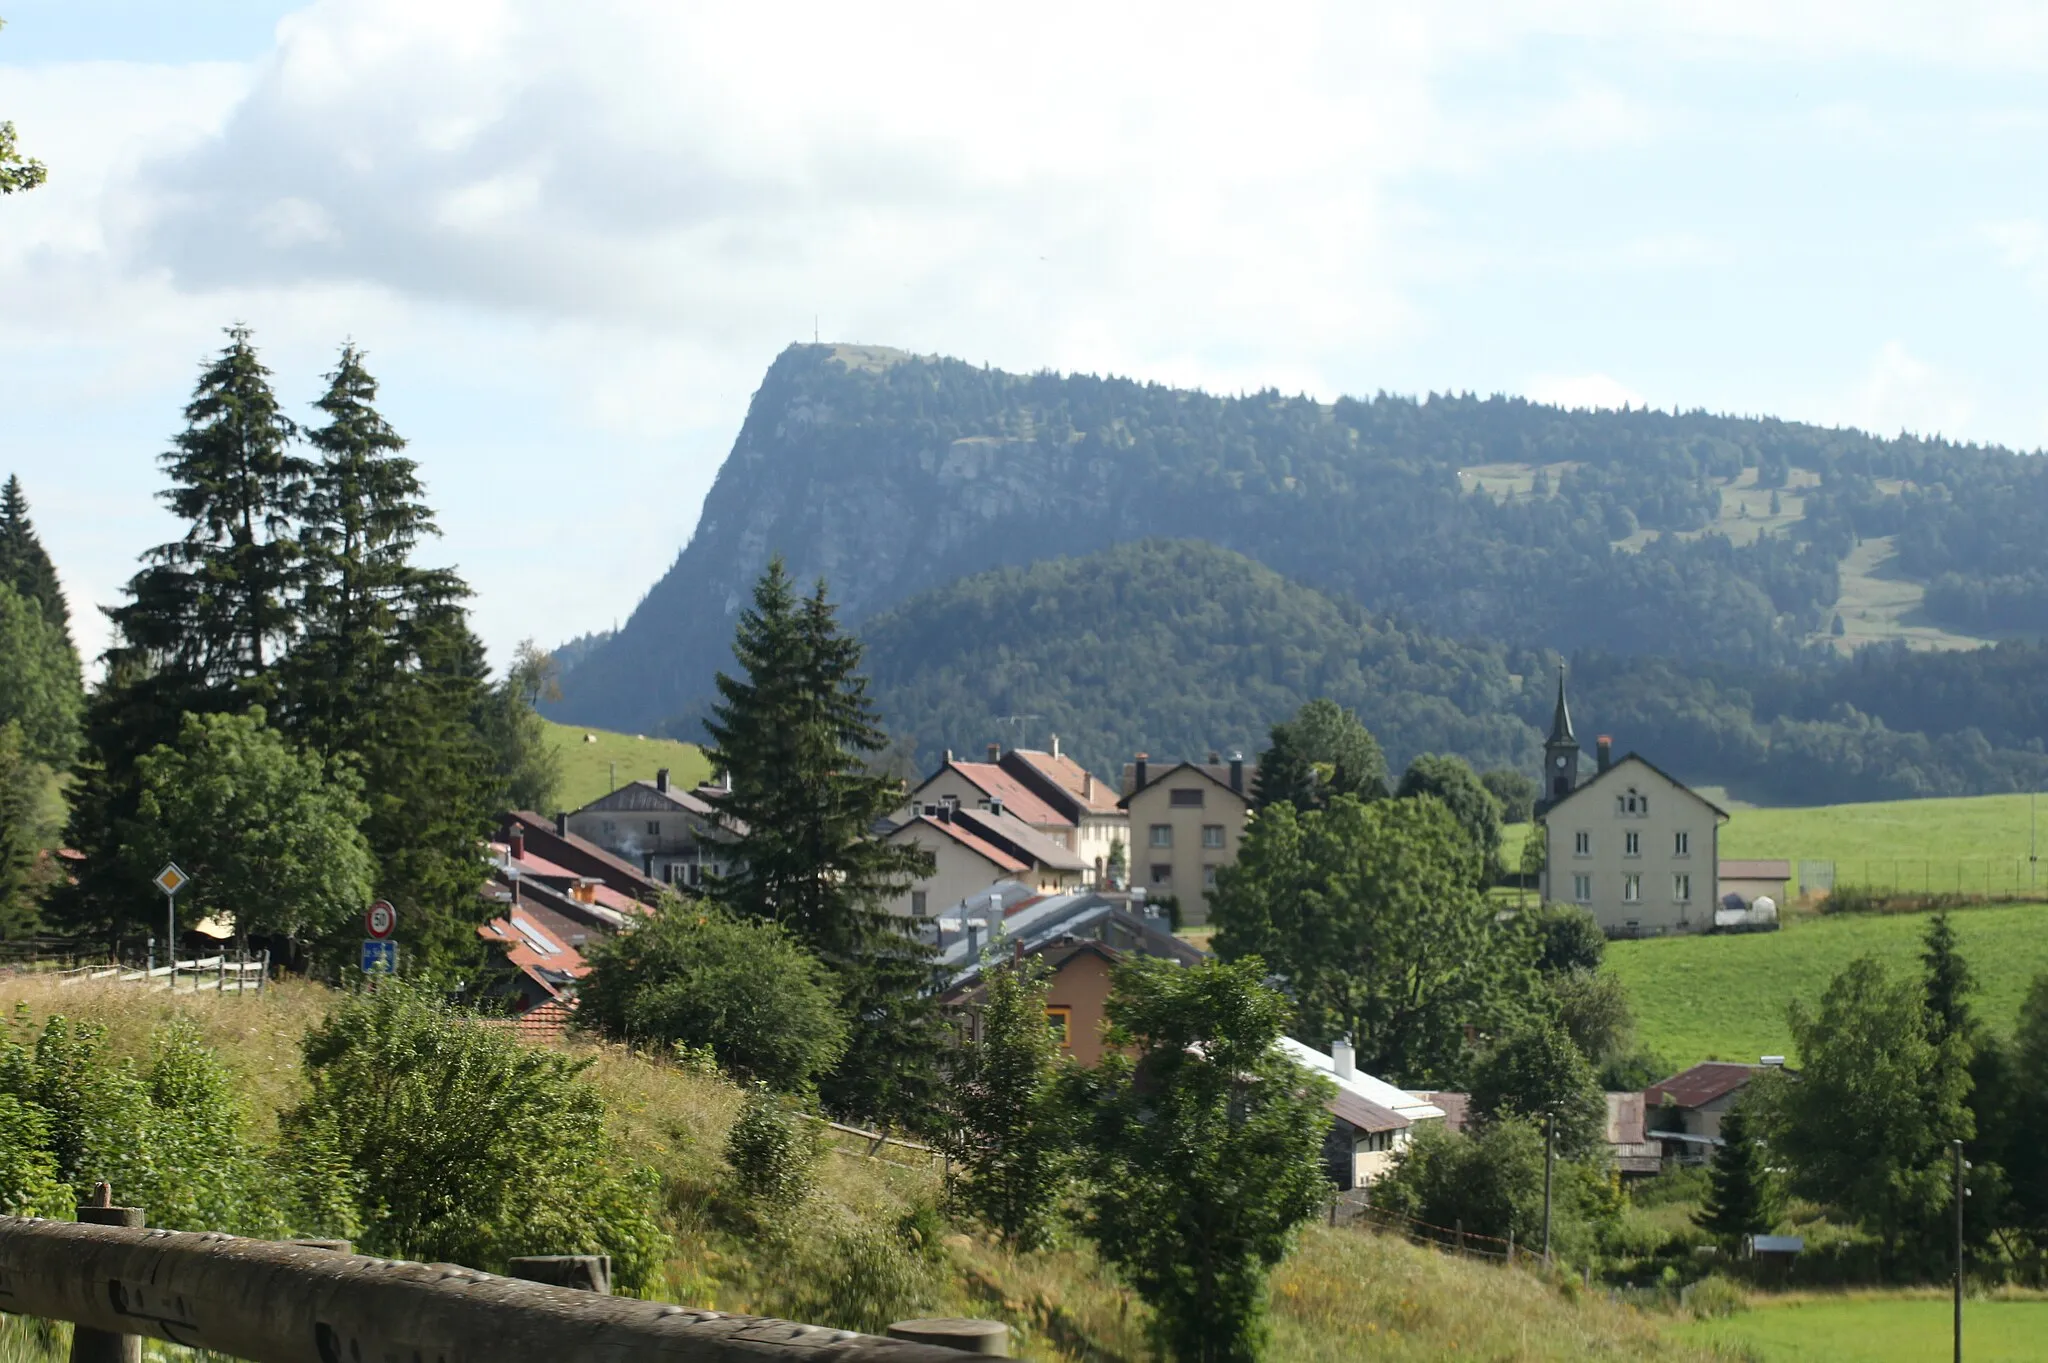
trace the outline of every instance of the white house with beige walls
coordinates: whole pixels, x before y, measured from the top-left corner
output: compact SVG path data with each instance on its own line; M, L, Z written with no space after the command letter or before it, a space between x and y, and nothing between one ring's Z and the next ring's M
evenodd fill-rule
M1544 899L1586 908L1609 936L1635 937L1711 930L1718 901L1718 829L1729 815L1634 752L1614 760L1607 736L1597 740L1595 773L1581 782L1578 771L1580 751L1572 727L1561 671L1553 729L1545 747L1544 794L1536 813L1545 841Z

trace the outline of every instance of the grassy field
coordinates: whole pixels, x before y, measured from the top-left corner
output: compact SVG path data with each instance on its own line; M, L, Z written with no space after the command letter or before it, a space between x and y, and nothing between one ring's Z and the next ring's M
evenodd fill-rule
M879 1309L884 1320L917 1315L963 1315L1007 1320L1015 1331L1013 1355L1023 1359L1132 1361L1148 1358L1145 1309L1080 1242L1029 1255L1010 1254L976 1233L952 1226L921 1255L905 1246L906 1216L930 1216L942 1193L939 1168L901 1150L867 1159L859 1142L821 1151L815 1191L768 1232L735 1215L729 1172L720 1153L742 1095L722 1079L649 1062L617 1048L578 1043L623 1149L659 1174L661 1218L675 1245L657 1297L706 1309L783 1315L830 1325L854 1326ZM1356 1360L1515 1359L1530 1363L1653 1358L1704 1363L1727 1355L1677 1336L1673 1321L1547 1284L1534 1273L1460 1261L1365 1231L1312 1226L1274 1276L1270 1300L1274 1359L1310 1363ZM130 986L64 985L49 977L0 976L0 1017L23 1001L38 1019L56 1011L108 1024L120 1055L146 1054L152 1031L176 1016L192 1017L228 1066L257 1131L274 1132L276 1112L303 1093L298 1038L335 997L315 986L286 984L259 996L211 998L145 992ZM23 1319L0 1317L0 1363L63 1363L69 1331L41 1335ZM201 1363L196 1354L165 1348L162 1358Z
M1789 917L1780 932L1748 935L1675 937L1610 943L1605 967L1627 986L1644 1044L1677 1067L1712 1058L1753 1062L1759 1055L1793 1053L1785 1022L1786 1004L1795 997L1815 1004L1832 976L1857 955L1876 955L1897 971L1917 971L1925 914L1846 915ZM1954 914L1961 950L1981 984L1974 1003L1979 1016L1996 1032L2010 1034L2021 998L2034 976L2048 971L2048 904L2019 904L1967 908Z
M619 786L638 779L653 779L659 767L670 768L672 782L688 791L712 775L709 763L695 744L562 725L546 721L549 736L563 756L562 782L556 800L562 809L575 810Z
M1852 1295L1791 1299L1775 1303L1760 1298L1754 1309L1733 1316L1682 1327L1678 1333L1698 1343L1718 1345L1760 1363L1914 1363L1949 1358L1952 1345L1952 1308L1948 1298L1930 1294L1907 1297ZM1965 1303L1964 1356L1974 1363L2031 1363L2048 1355L2048 1300L2004 1299Z

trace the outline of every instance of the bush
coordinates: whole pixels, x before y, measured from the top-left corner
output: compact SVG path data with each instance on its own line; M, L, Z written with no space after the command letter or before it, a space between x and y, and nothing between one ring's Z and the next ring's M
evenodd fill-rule
M1697 1321L1724 1318L1747 1310L1749 1305L1747 1294L1738 1284L1718 1275L1712 1275L1686 1288L1681 1296L1683 1305Z
M848 1032L835 982L824 965L776 923L736 917L714 906L670 901L648 921L590 949L592 972L579 989L578 1019L616 1040L709 1048L723 1068L743 1081L761 1082L783 1091L801 1090L837 1062L846 1047Z
M727 1136L726 1155L741 1193L759 1210L783 1211L802 1201L810 1189L816 1154L816 1144L772 1095L756 1089L750 1096Z
M1051 1242L1058 1205L1073 1163L1069 1135L1056 1086L1060 1049L1047 1024L1045 985L1039 973L1023 963L984 971L986 995L979 1041L962 1048L947 1134L940 1143L959 1168L949 1190L957 1207L1020 1250L1042 1249Z
M783 1245L795 1259L782 1269L779 1287L771 1290L769 1308L789 1319L880 1335L892 1322L929 1313L939 1299L939 1285L930 1259L880 1227L856 1223Z
M412 985L384 980L374 994L350 998L307 1034L302 1047L312 1095L283 1119L288 1150L329 1171L333 1181L309 1195L324 1205L352 1210L366 1251L394 1257L453 1261L501 1273L511 1257L530 1254L609 1253L618 1285L632 1291L650 1283L667 1245L647 1210L659 1200L654 1177L616 1157L606 1128L604 1100L581 1075L587 1063L522 1044L508 1031L451 1010Z

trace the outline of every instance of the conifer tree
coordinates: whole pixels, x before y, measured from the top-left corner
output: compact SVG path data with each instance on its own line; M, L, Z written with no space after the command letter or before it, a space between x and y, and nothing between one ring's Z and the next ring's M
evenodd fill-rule
M46 774L24 754L19 723L0 723L0 941L32 934L38 924L39 854L42 837L40 809L46 785Z
M1975 987L1967 962L1959 955L1956 932L1946 909L1934 914L1922 939L1928 1038L1938 1049L1953 1041L1968 1043L1976 1027L1966 997Z
M944 1027L924 993L926 951L893 924L883 904L931 868L929 853L876 840L871 830L902 798L897 783L866 771L863 758L887 745L866 692L859 640L840 633L822 580L811 597L799 600L779 556L756 585L752 608L742 614L733 648L742 676L718 675L719 700L708 723L714 766L728 772L733 787L720 806L745 831L734 848L739 869L716 885L716 895L735 911L782 923L838 973L853 1025L849 1052L819 1087L827 1104L848 1115L916 1122L927 1116L937 1096L937 1058L944 1044Z
M1733 1248L1747 1235L1768 1233L1777 1220L1778 1199L1765 1162L1764 1150L1739 1105L1724 1116L1721 1131L1723 1145L1716 1150L1709 1175L1711 1189L1693 1219L1695 1224Z
M39 606L48 621L68 637L68 610L54 565L40 542L31 523L27 501L18 476L10 475L0 490L0 581Z

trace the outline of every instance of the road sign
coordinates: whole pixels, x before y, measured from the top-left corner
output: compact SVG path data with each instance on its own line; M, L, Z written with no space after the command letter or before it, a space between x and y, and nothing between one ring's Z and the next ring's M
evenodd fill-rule
M366 930L370 938L378 940L389 938L395 929L395 907L387 901L378 900L371 905L366 914Z
M167 863L154 879L154 884L167 895L175 895L182 886L188 882L189 878L175 863Z
M397 944L389 939L367 939L362 942L361 969L367 974L381 972L395 974L397 963Z

